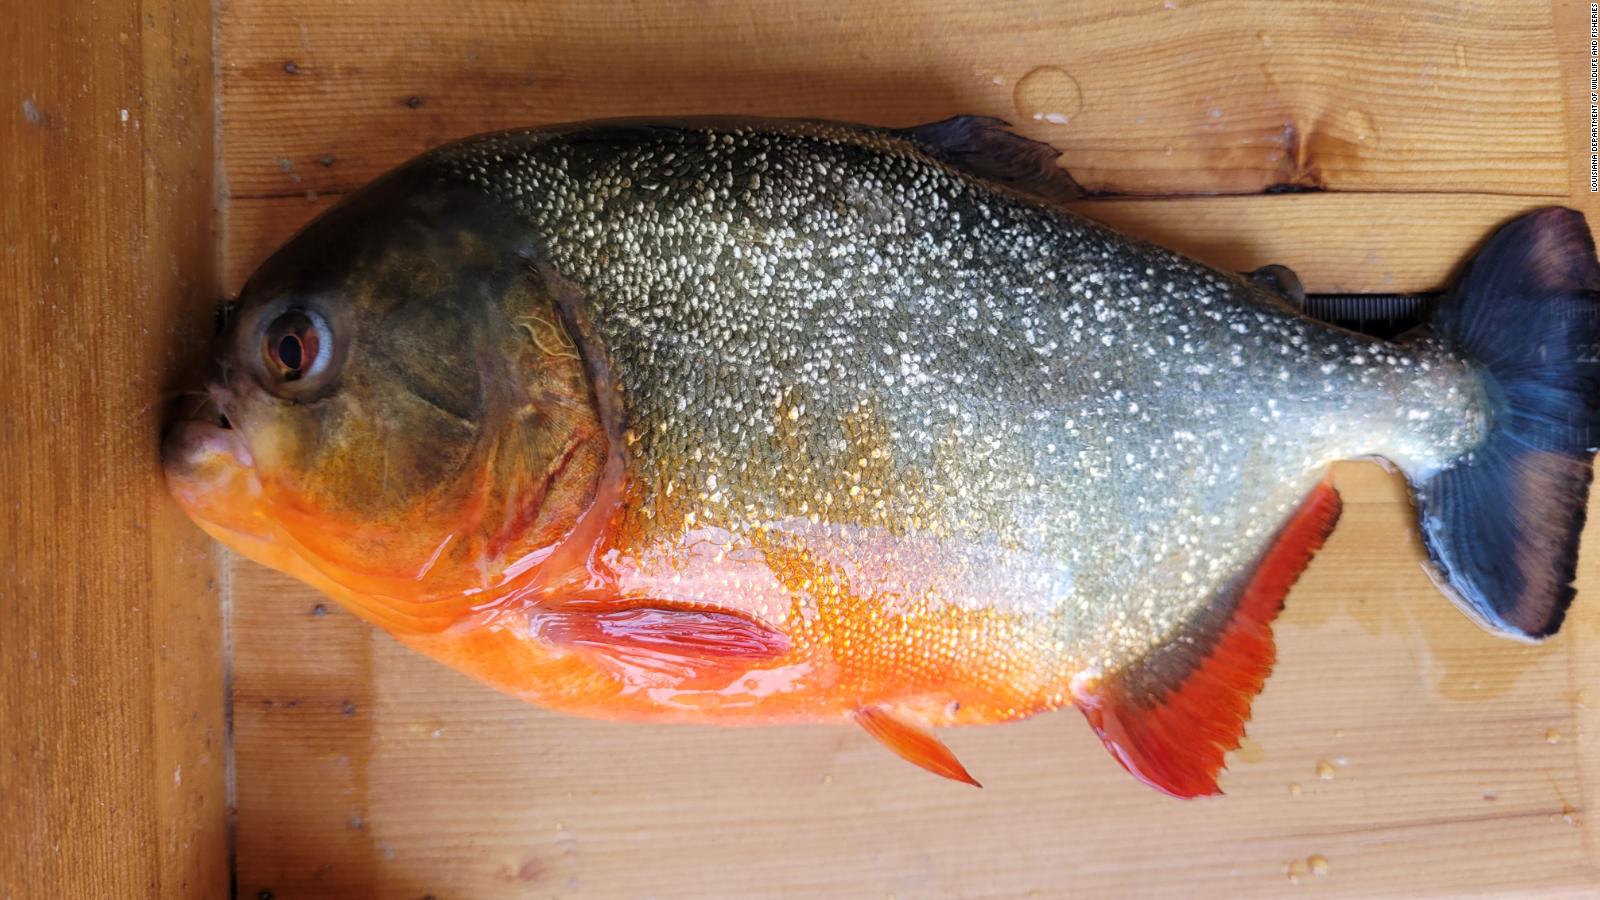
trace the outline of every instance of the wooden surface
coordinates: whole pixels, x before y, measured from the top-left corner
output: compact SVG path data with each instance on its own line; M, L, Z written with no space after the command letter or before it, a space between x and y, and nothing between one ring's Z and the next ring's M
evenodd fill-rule
M0 407L0 544L7 556L0 568L0 898L219 897L228 890L221 624L215 585L219 554L183 517L161 487L157 455L163 394L204 347L216 294L213 232L211 16L207 2L168 0L56 4L0 0L0 383L6 387Z
M1372 465L1339 466L1345 520L1294 592L1277 629L1280 661L1218 799L1181 804L1128 779L1072 712L945 736L987 788L978 792L918 773L849 728L723 729L622 725L566 719L506 699L414 655L282 577L241 561L230 566L239 895L406 898L760 896L924 897L1531 894L1576 897L1600 891L1600 869L1588 815L1600 790L1600 536L1590 529L1577 606L1562 637L1537 648L1491 639L1455 612L1425 578L1402 485ZM619 3L379 0L225 0L219 11L221 173L227 187L223 280L233 290L266 253L339 195L431 144L484 130L593 116L702 113L820 115L900 125L964 112L1002 115L1065 150L1064 162L1090 187L1122 196L1083 203L1084 212L1237 270L1272 262L1293 265L1312 290L1401 290L1436 286L1493 225L1526 208L1566 202L1600 216L1587 191L1587 8L1577 4L1415 3L1142 2L1138 3ZM1260 195L1279 184L1326 187L1326 193Z

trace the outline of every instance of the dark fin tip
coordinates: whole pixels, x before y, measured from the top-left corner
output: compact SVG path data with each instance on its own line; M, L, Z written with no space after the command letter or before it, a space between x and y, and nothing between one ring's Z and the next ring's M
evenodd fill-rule
M940 161L976 176L1053 203L1080 199L1086 194L1069 173L1056 162L1062 153L1051 145L1024 137L1011 131L1009 123L999 118L969 115L956 117L897 131Z
M1286 523L1241 587L1225 591L1180 634L1133 665L1096 684L1073 688L1078 705L1111 754L1138 779L1170 796L1189 798L1221 793L1216 780L1228 752L1239 747L1253 698L1260 692L1276 658L1270 624L1282 608L1285 596L1337 523L1342 507L1338 493L1326 481L1316 488Z
M1504 436L1494 435L1466 461L1429 478L1413 489L1424 543L1430 562L1430 574L1464 611L1486 629L1507 636L1538 641L1558 633L1575 594L1574 581L1592 471L1591 459L1531 450Z

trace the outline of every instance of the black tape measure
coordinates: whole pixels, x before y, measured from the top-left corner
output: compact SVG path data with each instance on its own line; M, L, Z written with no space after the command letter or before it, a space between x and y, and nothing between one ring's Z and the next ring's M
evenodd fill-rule
M1392 339L1426 322L1431 315L1432 305L1443 292L1426 292L1413 294L1374 294L1352 293L1306 295L1302 312L1309 317L1359 333L1383 339Z

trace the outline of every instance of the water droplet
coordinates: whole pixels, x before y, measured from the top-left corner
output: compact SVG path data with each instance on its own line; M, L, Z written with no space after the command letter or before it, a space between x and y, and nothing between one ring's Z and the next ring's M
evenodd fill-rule
M1302 878L1306 875L1307 871L1304 861L1297 859L1288 864L1286 874L1289 881L1294 884L1298 884Z
M1560 742L1562 737L1559 731L1553 728L1546 730L1545 737L1546 744L1556 744Z
M1288 786L1288 791L1291 797L1299 797L1302 793L1302 786L1298 783L1290 783Z
M975 68L972 73L977 79L988 82L994 85L1003 86L1006 82L1003 74L993 73L981 68Z
M1372 116L1364 110L1352 109L1345 112L1341 117L1343 127L1349 134L1352 140L1358 143L1375 143L1379 135L1379 130Z
M1307 864L1312 874L1320 877L1329 875L1330 867L1328 860L1323 856L1319 854L1314 854L1307 859Z
M1269 48L1273 46L1273 42L1271 36L1264 31L1258 31L1257 37L1262 46Z
M1487 790L1482 793L1482 799L1485 801L1494 801L1498 799L1498 795L1497 791L1491 790Z
M1025 118L1064 126L1083 109L1082 91L1076 79L1063 69L1055 66L1041 66L1030 71L1018 81L1013 93L1014 104L1020 115Z
M1319 779L1326 781L1333 779L1335 772L1333 764L1326 760L1319 760L1316 765L1316 772Z
M1562 809L1562 818L1565 823L1571 825L1576 823L1576 810L1569 804L1563 802Z

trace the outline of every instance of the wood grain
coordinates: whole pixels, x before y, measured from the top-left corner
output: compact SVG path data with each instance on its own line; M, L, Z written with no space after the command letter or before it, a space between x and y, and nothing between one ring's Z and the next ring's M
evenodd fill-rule
M1548 6L1478 2L1354 3L1191 2L1087 3L1018 2L999 9L962 0L807 3L773 0L734 4L471 0L452 4L446 17L424 2L357 0L332 11L313 0L267 3L231 0L220 7L221 103L227 114L222 167L233 197L258 197L347 191L415 152L466 134L556 121L647 113L829 116L903 126L976 110L1001 115L1063 148L1073 171L1092 189L1136 193L1252 192L1278 182L1362 191L1437 190L1558 196L1566 191L1566 158L1560 151L1562 102Z
M1599 707L1600 554L1583 558L1578 605L1563 636L1537 648L1490 639L1453 610L1425 577L1403 485L1371 464L1338 466L1346 517L1295 592L1277 629L1280 660L1217 800L1177 804L1133 783L1070 712L1004 727L946 732L948 741L987 786L981 793L928 778L846 728L728 729L623 725L561 718L499 696L408 652L285 578L242 562L232 566L239 892L280 897L1019 896L1437 896L1471 894L1593 895L1600 883L1588 812L1600 792ZM231 0L220 7L222 168L229 190L222 279L231 291L272 248L339 195L437 141L499 128L605 115L715 112L827 116L902 125L962 111L1007 116L1065 150L1064 163L1091 187L1165 198L1088 200L1080 211L1232 269L1286 262L1315 290L1407 290L1437 286L1494 224L1535 205L1589 201L1570 149L1586 137L1587 6L1526 3L1281 4L1261 1L1109 3L620 4L462 2L443 17L409 0L321 5ZM1083 100L1064 126L1031 118L1031 109L1071 103L1056 73L1044 73L1045 100L1019 108L1018 80L1052 65L1069 74ZM1284 181L1329 187L1327 194L1253 194Z
M0 443L5 468L0 539L8 555L0 579L0 897L220 897L228 890L221 627L216 588L217 554L168 501L160 479L157 452L163 394L203 348L215 289L212 207L211 18L207 3L182 0L53 5L7 0L0 5L0 233L6 235L0 255L0 382L6 385Z

